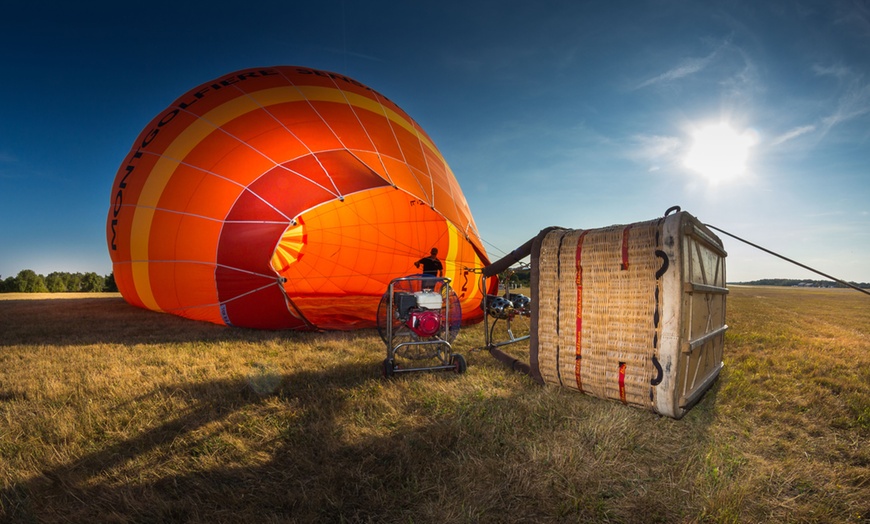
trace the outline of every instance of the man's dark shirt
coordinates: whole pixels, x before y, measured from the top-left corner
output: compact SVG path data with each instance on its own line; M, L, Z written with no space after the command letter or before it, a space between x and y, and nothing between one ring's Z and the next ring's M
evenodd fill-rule
M422 273L428 275L437 276L439 272L443 270L441 262L437 259L429 257L424 257L417 262L423 266Z

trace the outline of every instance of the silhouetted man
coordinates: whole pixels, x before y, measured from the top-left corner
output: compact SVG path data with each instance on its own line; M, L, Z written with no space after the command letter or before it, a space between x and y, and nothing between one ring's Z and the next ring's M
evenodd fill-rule
M422 274L440 277L442 275L443 269L441 262L437 258L438 251L437 248L432 248L430 252L430 256L422 258L413 264L418 268L423 267Z

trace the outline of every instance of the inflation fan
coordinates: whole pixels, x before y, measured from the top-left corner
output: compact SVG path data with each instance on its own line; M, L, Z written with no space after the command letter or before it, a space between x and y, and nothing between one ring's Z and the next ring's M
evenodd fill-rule
M383 375L388 378L396 373L417 371L450 370L463 374L466 369L466 362L463 356L453 352L451 344L459 333L462 315L459 299L450 285L450 279L423 275L413 275L395 279L390 282L387 292L382 296L378 309L377 322L379 332L386 345L386 357L383 363ZM435 363L425 364L434 359Z

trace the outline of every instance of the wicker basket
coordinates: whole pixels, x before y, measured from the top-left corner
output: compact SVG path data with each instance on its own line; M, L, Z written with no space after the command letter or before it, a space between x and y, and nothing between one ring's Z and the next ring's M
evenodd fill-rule
M681 418L713 383L721 370L725 326L725 252L719 239L689 213L679 212L652 221L587 230L554 229L542 232L532 244L532 294L536 307L533 313L530 346L532 376L544 382L571 388L591 395L649 409L674 418Z

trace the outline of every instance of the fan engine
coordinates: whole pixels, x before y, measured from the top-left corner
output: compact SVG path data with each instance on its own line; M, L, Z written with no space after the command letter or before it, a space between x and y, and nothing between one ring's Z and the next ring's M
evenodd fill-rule
M397 318L416 334L421 337L431 337L437 335L441 327L441 310L443 302L442 294L425 290L412 293L397 291L394 296L394 303L397 304L396 311Z
M382 297L378 309L377 318L378 330L387 347L387 356L383 364L384 375L389 377L396 373L429 370L451 370L462 374L466 369L465 357L452 351L451 343L459 332L463 312L458 297L449 284L450 278L422 275L412 275L393 279ZM441 362L431 366L415 365L409 368L405 364L411 360L423 360L436 358Z

